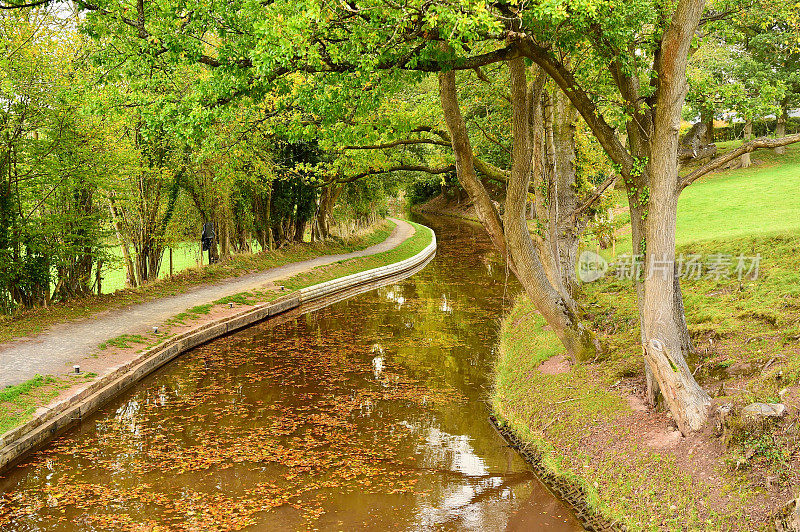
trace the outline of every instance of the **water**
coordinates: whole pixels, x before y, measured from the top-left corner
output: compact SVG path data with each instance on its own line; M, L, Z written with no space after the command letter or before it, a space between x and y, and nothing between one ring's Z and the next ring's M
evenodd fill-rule
M414 277L281 323L262 324L195 349L158 372L0 479L0 526L4 530L343 530L581 530L572 513L548 492L490 426L486 402L499 318L517 290L479 226L426 216L422 221L436 229L440 248L434 261Z

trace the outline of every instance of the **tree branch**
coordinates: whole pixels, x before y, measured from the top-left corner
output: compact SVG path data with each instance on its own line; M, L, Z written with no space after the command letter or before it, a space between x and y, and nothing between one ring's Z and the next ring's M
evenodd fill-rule
M721 167L745 153L749 153L761 148L774 148L789 145L800 141L800 133L779 138L758 138L745 144L734 150L716 158L690 173L679 181L679 189L685 188L701 177Z
M593 195L582 204L571 212L569 216L574 218L588 208L601 197L603 193L619 179L620 175L613 175L607 179L598 187Z
M388 63L382 65L378 64L378 68L390 68L396 66L409 70L416 70L430 72L437 72L447 70L474 70L486 65L494 63L507 61L519 57L522 55L518 47L510 45L493 51L465 58L457 58L453 60L445 62L418 62L415 67L408 67L405 65L395 65Z
M490 179L494 179L503 183L507 182L510 175L509 171L496 166L484 161L476 156L473 151L472 155L473 167ZM429 132L437 135L445 141L447 146L452 147L452 140L448 132L428 126L420 126L411 131L416 132Z
M455 165L452 164L436 168L423 165L411 165L401 164L385 169L370 170L342 179L335 179L328 181L319 186L325 186L334 183L349 183L365 177L398 171L409 171L422 172L436 175L455 171Z
M399 139L394 141L382 144L366 145L353 145L343 146L341 150L363 150L384 149L403 145L431 144L436 145L450 147L450 143L443 140L427 139Z
M572 73L547 49L538 44L530 37L523 33L509 32L509 38L516 42L521 49L521 53L541 67L556 83L567 96L581 115L613 162L619 165L623 175L628 175L633 167L633 158L616 135L613 129L604 119L593 102L575 79Z
M725 19L729 17L734 14L741 12L743 8L731 9L733 8L717 12L710 10L705 16L701 17L699 24L700 27L708 23L716 21Z
M478 171L487 177L503 183L507 183L510 176L510 172L501 168L488 163L473 155L473 165Z

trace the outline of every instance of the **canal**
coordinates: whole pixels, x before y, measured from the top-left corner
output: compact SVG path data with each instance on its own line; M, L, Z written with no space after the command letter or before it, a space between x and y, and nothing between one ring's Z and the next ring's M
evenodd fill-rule
M437 217L417 219L436 230L439 247L435 259L415 276L298 317L263 323L196 348L154 374L0 478L0 529L5 531L208 530L582 530L572 514L537 481L521 458L498 436L486 418L498 321L519 291L478 225Z

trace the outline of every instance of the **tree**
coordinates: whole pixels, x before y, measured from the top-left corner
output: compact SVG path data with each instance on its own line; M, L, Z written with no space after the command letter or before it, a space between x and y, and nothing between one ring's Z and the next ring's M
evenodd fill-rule
M785 88L782 82L775 77L773 68L754 59L747 47L732 46L726 50L730 55L726 57L722 70L723 81L720 87L720 93L723 101L727 107L735 112L737 116L745 121L744 132L744 143L753 140L753 122L770 114L780 115L779 102L785 98ZM741 165L744 169L750 166L750 152L741 155Z
M729 55L727 50L716 36L712 35L704 39L700 45L691 55L687 70L687 79L689 86L687 97L687 106L684 110L685 119L692 121L699 115L700 122L706 126L703 138L699 139L703 144L714 143L714 120L719 112L723 111L721 91L726 83L724 72Z
M3 140L0 150L0 306L6 313L20 306L48 305L52 298L63 300L88 294L92 289L92 270L106 258L103 226L104 210L99 207L96 196L103 170L115 167L109 156L115 150L107 144L103 124L86 112L85 102L91 97L84 89L86 70L82 68L81 41L72 29L70 20L55 16L49 9L24 9L4 16L0 27L3 56L0 71L0 134Z
M649 273L638 286L643 345L648 366L682 432L700 430L708 420L710 399L693 378L684 358L689 346L675 264L675 226L678 196L683 188L724 161L725 155L682 178L678 173L677 148L679 122L686 92L686 67L691 44L702 17L704 2L697 0L684 0L671 7L658 5L651 11L622 3L600 13L595 6L580 13L534 9L526 10L498 5L504 21L488 19L491 8L482 4L472 12L438 10L437 35L449 35L451 48L468 39L470 49L478 49L487 36L500 35L504 46L477 55L443 57L441 68L474 68L493 61L516 61L520 56L529 58L554 79L580 113L622 174L628 192L635 243L644 256ZM576 49L578 45L590 47L599 62L606 65L625 113L626 146L591 97L591 91L557 55L562 49ZM452 71L440 73L440 92L457 159L457 167L466 189L476 183L468 138L458 119ZM527 115L524 69L516 62L512 96L515 107L515 146L521 157L515 159L510 188L529 178L528 139L516 132L526 132L522 117ZM488 204L477 208L499 248L501 223ZM749 149L769 145L759 140L748 144ZM541 29L559 27L558 35ZM779 142L788 143L799 139L790 137ZM525 250L520 242L511 249ZM538 268L531 272L538 277Z
M780 2L776 4L759 5L752 12L751 16L735 18L727 29L726 36L731 35L747 49L749 59L754 65L750 68L761 73L761 77L766 79L770 85L776 87L774 107L776 119L775 136L780 137L785 135L789 109L800 105L800 51L798 51L798 39L797 24L800 8L787 2ZM780 146L774 149L779 154L785 153L785 146Z

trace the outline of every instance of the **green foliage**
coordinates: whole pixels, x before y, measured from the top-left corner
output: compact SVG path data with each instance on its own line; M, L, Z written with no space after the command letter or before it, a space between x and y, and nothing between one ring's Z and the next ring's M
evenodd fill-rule
M444 186L455 186L452 177L444 180L431 175L430 177L417 179L412 182L407 189L407 195L410 205L415 205L423 203L441 193Z
M757 120L771 114L780 115L782 110L792 108L800 102L800 77L798 70L800 59L797 44L797 27L798 7L787 1L772 2L754 2L746 12L713 23L698 49L692 56L687 73L690 85L688 100L690 106L684 114L689 119L692 112L710 116L721 116L724 111L733 111L742 119Z
M148 340L144 336L137 334L123 334L100 344L99 349L104 350L110 347L114 347L123 349L127 349L131 347L131 344L137 343L142 344L147 344Z
M101 224L102 212L98 207L98 186L113 150L103 143L104 125L87 113L81 101L88 97L85 86L74 81L87 73L80 63L81 42L67 23L46 10L32 11L24 10L11 13L0 20L0 43L4 58L0 66L0 136L3 140L0 150L0 311L9 312L20 306L43 304L52 298L63 299L86 294L91 288L91 270L93 262L105 259L104 242L107 232ZM51 296L51 283L57 288Z
M18 397L44 385L54 381L51 376L46 376L36 375L33 378L18 385L8 386L0 391L0 402L8 402L13 401Z

